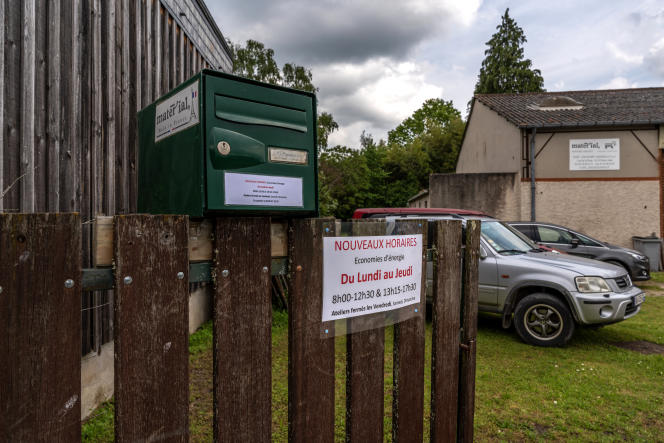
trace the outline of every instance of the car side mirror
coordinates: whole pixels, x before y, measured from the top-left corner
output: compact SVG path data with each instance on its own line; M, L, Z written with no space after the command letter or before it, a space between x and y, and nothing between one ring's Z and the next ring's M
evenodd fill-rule
M577 238L573 238L570 243L571 243L572 248L575 248L579 246L580 242L581 241Z
M482 260L486 259L487 257L487 253L483 246L480 246L479 254L479 258Z

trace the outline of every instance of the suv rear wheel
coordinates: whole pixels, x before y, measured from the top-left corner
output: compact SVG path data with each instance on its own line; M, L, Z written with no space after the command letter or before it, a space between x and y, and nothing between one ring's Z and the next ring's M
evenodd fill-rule
M515 329L524 342L538 346L564 346L572 337L575 327L573 319L568 307L563 301L551 295L542 293L534 293L525 297L517 304L514 314Z

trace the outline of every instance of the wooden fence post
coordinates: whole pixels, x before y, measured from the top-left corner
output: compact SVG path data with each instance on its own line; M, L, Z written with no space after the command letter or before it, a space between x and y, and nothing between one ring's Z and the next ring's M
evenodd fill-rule
M335 227L334 220L311 219L296 219L291 222L289 241L291 254L291 265L289 283L289 379L288 387L289 442L334 442L335 355L334 323L330 322L328 329L330 338L321 339L321 327L323 272L323 237L335 235Z
M353 323L359 321L371 321L370 317L380 321L381 312L358 319L348 319L348 330L352 332L347 338L346 393L346 440L365 443L372 442L382 442L384 429L384 352L385 330L383 326L359 332L353 332ZM385 235L385 222L363 221L354 222L353 231L354 236Z
M430 442L448 442L455 441L457 437L457 425L459 388L459 340L461 297L461 254L462 226L460 221L443 220L435 222L434 236L435 242L433 292L433 314L431 388L432 388L431 401Z
M271 300L270 277L271 256L270 219L266 217L258 218L227 217L216 219L214 279L215 283L214 308L214 441L245 442L269 442L271 437Z
M464 348L461 354L460 369L459 409L458 441L471 443L473 439L474 413L475 386L477 321L478 309L478 269L481 226L481 222L477 220L467 220L464 242L465 246L463 276L463 314L461 326L463 330L462 344Z
M132 215L115 217L115 289L115 441L188 441L189 380L188 375L188 283L189 275L188 252L188 216L175 216Z
M409 319L394 325L394 347L393 351L394 361L392 428L393 441L414 441L421 442L423 438L424 395L425 324L426 298L426 264L427 222L423 220L398 221L398 230L404 234L422 233L422 276L419 289L421 297L420 303L409 307L418 311L415 317Z
M76 442L81 440L80 421L81 357L80 353L81 335L81 223L79 214L0 214L0 322L3 331L0 335L0 441Z

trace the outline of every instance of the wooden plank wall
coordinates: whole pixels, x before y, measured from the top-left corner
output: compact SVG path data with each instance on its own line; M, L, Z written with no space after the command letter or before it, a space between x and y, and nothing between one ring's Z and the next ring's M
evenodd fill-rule
M83 220L83 266L90 266L92 233L89 222L99 215L128 214L136 211L137 193L137 133L136 112L199 70L210 66L178 24L158 0L27 0L19 3L8 0L0 0L0 212L80 212ZM84 353L100 348L101 342L110 339L111 328L99 326L99 317L110 319L109 294L83 295ZM93 307L105 305L103 313Z
M78 214L0 214L0 323L3 331L0 335L0 425L0 441L69 442L80 441L81 389L81 369L79 349L81 326L78 312L81 287L81 222Z

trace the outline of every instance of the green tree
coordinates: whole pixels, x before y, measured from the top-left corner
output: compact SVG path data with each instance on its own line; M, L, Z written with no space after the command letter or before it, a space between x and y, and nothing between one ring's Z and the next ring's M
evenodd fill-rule
M450 120L446 127L435 127L418 138L428 156L431 172L440 173L450 173L455 172L457 160L465 128L465 122L459 117ZM428 187L428 181L422 188Z
M319 152L323 152L327 148L328 144L328 139L330 134L339 128L338 124L333 117L331 113L323 112L318 115L317 126L317 141Z
M527 41L522 28L518 26L515 20L510 17L508 7L502 17L501 24L496 27L497 31L486 44L488 47L485 51L485 58L482 63L474 93L500 93L533 92L543 91L543 80L540 69L531 69L532 63L530 59L524 59L523 43Z
M247 40L245 48L228 40L229 48L231 48L233 61L233 73L243 77L272 84L281 84L282 78L280 70L274 58L274 50L264 47L263 43L253 40Z
M453 120L461 117L460 112L455 109L451 101L447 101L437 98L433 98L425 101L422 106L418 109L409 117L404 120L394 129L388 132L388 144L395 144L404 146L412 142L416 137L429 132L432 128L437 127L445 128Z
M282 69L282 85L285 86L309 92L315 93L319 90L313 85L313 77L311 71L301 66L290 63L285 63Z
M234 44L229 40L227 40L228 44L231 49L233 60L233 73L240 76L259 81L282 86L289 87L315 93L318 89L314 86L312 73L309 69L292 63L287 63L280 69L274 57L275 54L273 49L265 47L263 43L253 40L247 40L245 47L238 44Z
M343 146L337 146L328 149L320 155L320 166L319 181L321 178L323 187L329 194L329 198L325 203L327 208L331 208L330 203L334 206L334 215L339 218L350 218L355 209L366 206L365 202L370 190L370 170L366 158L361 150L353 149Z

